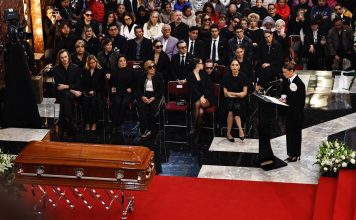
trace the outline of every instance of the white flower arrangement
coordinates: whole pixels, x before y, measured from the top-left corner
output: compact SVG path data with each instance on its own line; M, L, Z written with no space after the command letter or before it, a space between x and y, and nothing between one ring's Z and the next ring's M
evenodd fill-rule
M16 157L16 155L4 154L1 150L0 148L0 176L4 174L4 172L13 166L13 162Z
M355 167L356 161L356 152L351 150L350 148L343 143L338 141L327 141L321 143L319 147L319 151L316 158L316 164L320 165L320 170L322 175L332 176L336 176L341 168L348 168Z

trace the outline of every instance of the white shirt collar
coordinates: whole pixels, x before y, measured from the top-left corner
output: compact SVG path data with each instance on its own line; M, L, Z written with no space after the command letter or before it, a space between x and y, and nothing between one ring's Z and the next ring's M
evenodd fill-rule
M295 72L294 74L290 79L289 77L290 82L291 84L296 77L297 75Z

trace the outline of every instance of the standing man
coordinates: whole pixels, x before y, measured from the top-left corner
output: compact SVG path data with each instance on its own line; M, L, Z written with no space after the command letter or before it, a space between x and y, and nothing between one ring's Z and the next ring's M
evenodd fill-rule
M167 24L164 24L162 28L162 36L161 36L155 39L159 40L162 43L163 47L162 49L169 57L171 59L173 55L178 53L177 47L176 46L178 42L178 39L174 37L171 36L171 26Z
M304 116L304 108L306 95L305 86L302 81L295 72L296 64L291 62L283 65L283 74L286 79L284 81L282 94L286 94L286 99L282 101L289 105L286 112L286 128L287 150L288 157L284 160L290 162L295 162L300 159L301 151L302 132L302 128Z
M185 39L185 41L188 45L188 52L194 56L203 60L204 56L204 43L203 41L198 39L199 29L199 27L197 26L191 26L189 30L189 37Z
M206 55L207 55L206 59L212 59L214 63L216 63L220 65L227 65L229 60L228 60L230 53L230 51L228 43L226 39L220 37L219 34L219 29L217 25L213 23L210 28L211 37L206 43Z
M54 79L58 94L60 105L59 125L61 130L73 133L77 130L73 122L72 108L74 99L79 97L82 95L81 88L81 77L79 67L71 62L70 56L67 50L63 49L59 51L57 58L57 62L58 64L54 67L53 72Z

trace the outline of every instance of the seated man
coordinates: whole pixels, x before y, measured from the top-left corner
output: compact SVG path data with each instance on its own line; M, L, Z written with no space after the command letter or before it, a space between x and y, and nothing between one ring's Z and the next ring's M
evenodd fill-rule
M153 49L151 40L144 37L143 27L139 26L135 26L134 28L135 38L128 41L128 45L127 58L129 60L141 61L145 61L148 60L151 55Z
M64 49L59 51L57 58L59 64L54 67L53 72L54 79L58 93L58 98L60 103L60 107L59 124L61 130L66 132L75 133L76 127L73 122L72 109L74 99L82 95L81 88L81 78L79 68L77 65L72 63L68 51Z

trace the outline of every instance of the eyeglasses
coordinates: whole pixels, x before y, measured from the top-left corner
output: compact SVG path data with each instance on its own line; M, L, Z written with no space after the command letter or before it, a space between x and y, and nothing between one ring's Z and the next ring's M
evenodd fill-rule
M155 65L152 65L148 66L148 69L155 69L156 66Z
M158 49L163 48L163 45L156 45L155 48Z
M91 14L85 14L86 16L91 17L93 15Z

